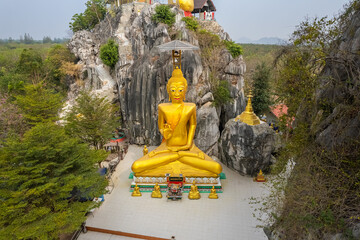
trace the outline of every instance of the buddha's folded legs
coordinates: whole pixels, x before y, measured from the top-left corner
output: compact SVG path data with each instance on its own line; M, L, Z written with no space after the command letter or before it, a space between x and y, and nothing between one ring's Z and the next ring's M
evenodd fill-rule
M204 160L200 158L197 158L185 156L180 158L179 157L178 161L196 168L209 171L216 174L220 174L222 172L222 168L220 164L214 161L212 161Z
M138 160L134 162L132 166L132 170L134 173L138 173L143 171L158 167L159 166L165 165L174 161L178 159L179 157L180 156L176 153L171 153L173 154L168 154L164 156L154 157L144 160Z

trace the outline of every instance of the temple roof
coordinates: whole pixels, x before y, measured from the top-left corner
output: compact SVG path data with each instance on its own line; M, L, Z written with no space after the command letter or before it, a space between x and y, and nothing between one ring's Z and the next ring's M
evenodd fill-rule
M278 118L279 118L284 115L287 114L288 107L284 104L280 104L275 106L270 107L271 112Z
M194 0L194 10L197 9L202 9L204 7L205 3L208 3L209 7L210 7L211 11L216 11L215 5L214 4L212 0Z

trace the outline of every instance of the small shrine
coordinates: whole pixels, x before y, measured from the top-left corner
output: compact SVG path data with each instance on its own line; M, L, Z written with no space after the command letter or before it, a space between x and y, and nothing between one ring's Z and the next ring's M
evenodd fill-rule
M251 100L252 96L251 91L250 94L248 96L248 102L244 112L243 112L235 118L235 121L239 121L240 120L242 122L252 126L260 124L260 120L256 115L253 110Z
M193 15L197 17L201 20L209 20L207 21L215 20L215 14L216 8L212 0L194 0L194 9L192 12Z
M264 176L262 170L260 170L256 177L255 176L254 181L259 182L266 182L267 180Z

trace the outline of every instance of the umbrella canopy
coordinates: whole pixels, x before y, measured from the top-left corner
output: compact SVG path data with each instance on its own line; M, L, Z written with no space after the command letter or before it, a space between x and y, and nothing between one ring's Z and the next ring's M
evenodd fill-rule
M170 42L157 46L160 50L161 51L178 50L199 50L199 47L193 45L187 42L179 41L180 40L175 40Z

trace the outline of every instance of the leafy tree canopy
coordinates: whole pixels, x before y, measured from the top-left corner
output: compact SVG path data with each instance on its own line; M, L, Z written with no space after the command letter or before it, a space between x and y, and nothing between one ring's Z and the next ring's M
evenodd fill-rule
M112 68L115 66L119 59L119 57L118 46L114 40L110 39L109 39L107 43L100 47L100 57L103 62L108 66Z
M0 235L4 239L57 239L60 233L69 233L78 228L85 219L85 214L93 205L94 201L79 202L80 196L89 199L99 196L105 192L106 180L97 173L95 163L106 158L106 152L91 150L84 144L79 143L77 139L72 138L67 135L62 127L49 122L35 126L25 134L23 139L9 139L5 147L0 149L0 197L1 201L0 208ZM78 195L71 194L75 188Z
M120 124L119 119L116 115L116 107L109 101L105 98L96 96L84 91L78 97L75 104L65 118L66 122L66 126L65 127L68 134L78 137L84 142L97 148L102 146L112 137L112 133Z
M29 48L31 49L24 49L21 54L19 60L17 64L17 71L20 73L27 74L33 81L34 82L38 82L42 75L43 61L41 54L37 51L33 49Z
M64 71L63 70L63 66L67 64L71 64L75 63L76 59L76 58L69 50L66 46L60 44L56 44L49 49L47 56L46 60L45 58L44 66L46 74L46 79L47 81L55 86L58 86L65 90L66 86L66 82L65 80L66 76L66 72Z
M243 54L243 50L241 46L233 41L224 41L226 47L231 54L233 58L237 58L239 56Z
M52 90L47 88L42 84L41 83L34 85L27 85L25 88L25 95L16 95L16 102L19 107L24 114L24 117L30 125L34 125L38 123L49 121L54 121L57 119L59 110L62 106L62 101L63 97L60 93L56 93Z
M90 0L86 2L86 9L84 13L76 14L72 17L72 22L69 23L69 26L72 31L75 32L82 30L87 30L89 31L93 29L99 22L105 18L106 12L106 5L104 0Z
M252 100L252 104L254 111L257 115L262 114L269 110L269 107L272 103L271 99L270 80L270 68L269 68L264 64L266 63L262 63L257 65L254 73L252 79L253 77L253 92L254 96Z
M19 109L15 104L11 103L10 99L7 95L3 94L0 93L0 145L2 145L2 142L6 139L8 135L14 134L21 135L25 132L27 128L24 120L22 114L21 114Z
M156 22L157 23L162 23L167 24L170 28L175 22L175 13L171 11L171 9L169 5L166 5L162 4L155 7L155 13L152 17L152 20Z
M186 26L188 29L193 31L197 31L199 27L199 24L196 18L194 17L183 17L182 20L183 21L185 22Z
M229 85L227 81L223 80L221 81L219 81L219 85L215 87L213 91L214 101L214 105L216 106L220 106L228 103L234 100L231 97L229 89Z

